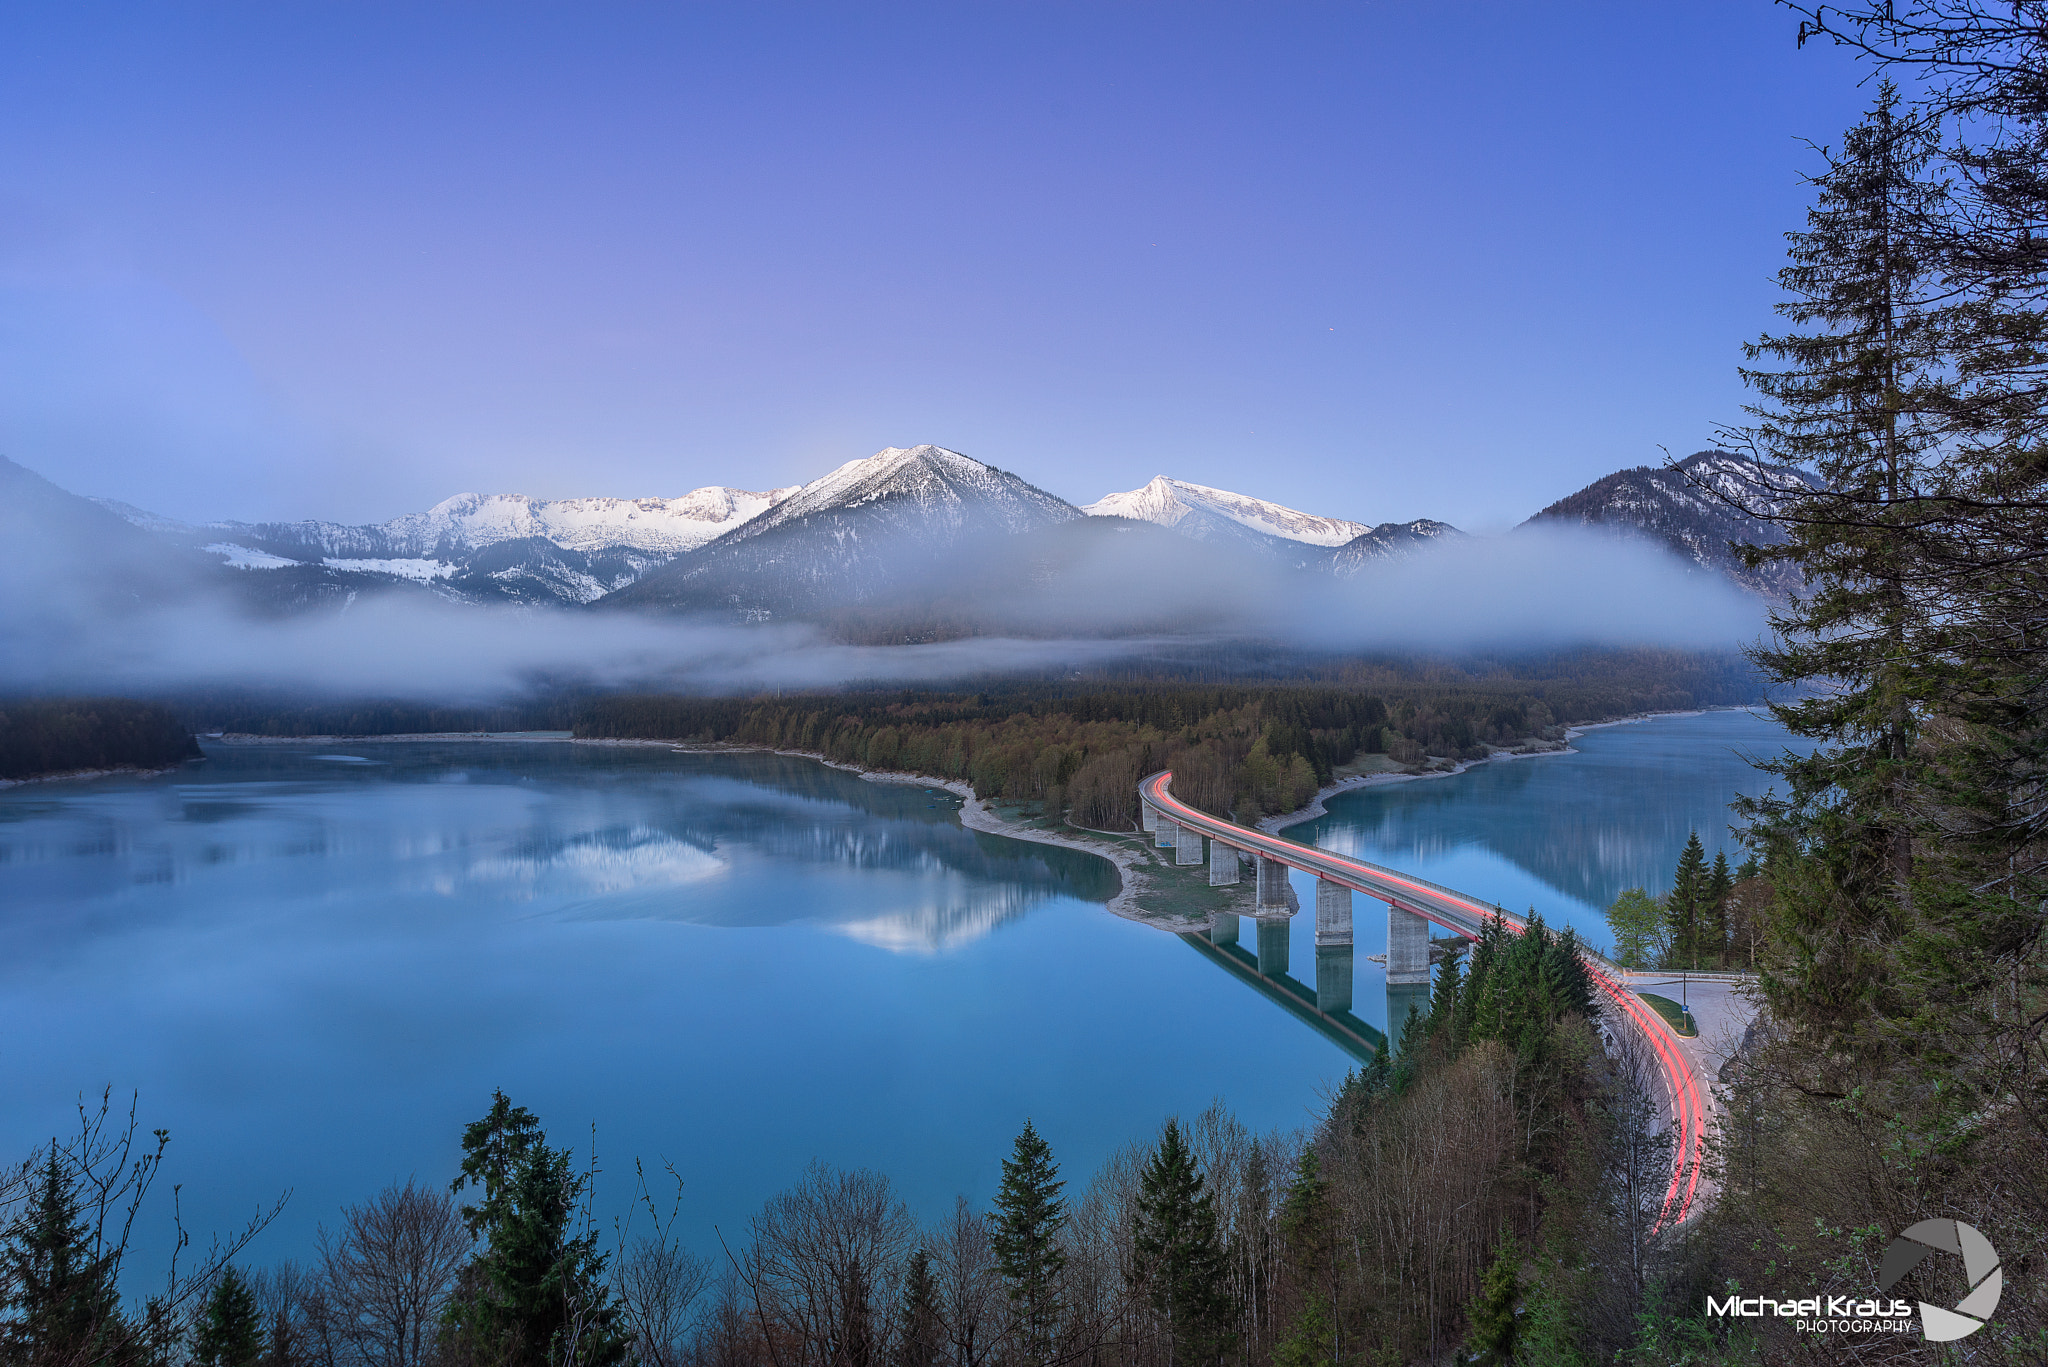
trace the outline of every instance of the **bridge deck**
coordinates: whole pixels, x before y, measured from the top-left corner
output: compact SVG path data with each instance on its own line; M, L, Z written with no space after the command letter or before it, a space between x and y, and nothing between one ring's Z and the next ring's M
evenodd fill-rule
M1231 847L1304 871L1412 912L1461 935L1476 936L1488 920L1496 920L1519 934L1524 923L1489 903L1423 879L1247 828L1209 815L1175 798L1170 791L1171 771L1158 772L1140 781L1140 797L1176 822ZM1681 1222L1689 1214L1700 1177L1704 1140L1703 1085L1677 1038L1657 1013L1616 979L1603 962L1588 954L1585 961L1593 981L1612 1002L1622 1018L1647 1039L1665 1076L1677 1140L1673 1173L1664 1204L1664 1221Z

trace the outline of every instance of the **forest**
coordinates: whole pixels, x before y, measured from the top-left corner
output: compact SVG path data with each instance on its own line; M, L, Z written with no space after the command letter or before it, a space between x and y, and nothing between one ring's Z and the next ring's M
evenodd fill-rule
M653 738L759 746L820 754L835 762L965 780L984 798L1030 801L1082 828L1121 832L1136 828L1136 780L1162 767L1175 770L1175 794L1205 810L1246 823L1301 807L1341 767L1364 755L1384 755L1399 765L1482 758L1494 749L1559 739L1567 726L1647 710L1755 700L1754 683L1735 671L1704 697L1657 676L1658 663L1632 658L1606 677L1460 677L1447 670L1359 675L1346 683L1186 684L1139 681L1110 685L1008 683L967 692L908 691L737 698L631 695L591 699L575 714L575 734L595 738Z
M166 768L199 756L200 750L180 716L166 705L120 698L77 698L69 699L0 699L0 780L23 780L45 775L94 770Z
M5 777L109 766L93 733L55 727L50 719L75 713L179 719L190 731L276 738L558 730L586 738L666 739L802 750L839 762L969 781L981 796L1035 802L1085 828L1126 832L1135 825L1135 780L1156 767L1175 767L1178 791L1212 812L1245 820L1297 808L1341 766L1373 753L1405 766L1485 757L1492 749L1557 738L1570 725L1653 711L1753 703L1762 696L1758 676L1739 656L1659 650L1609 650L1460 658L1348 658L1217 645L1173 662L1141 661L1072 678L992 678L970 687L842 690L739 696L620 693L549 684L520 699L467 705L406 699L314 697L287 692L219 689L170 695L154 703L50 699L21 703L15 714L43 719L3 756L21 755L21 771ZM119 762L160 768L155 759Z

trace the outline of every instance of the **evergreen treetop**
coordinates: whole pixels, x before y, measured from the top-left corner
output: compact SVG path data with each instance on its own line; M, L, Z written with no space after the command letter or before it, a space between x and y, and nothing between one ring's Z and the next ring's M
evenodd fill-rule
M1050 1149L1028 1118L1013 1145L1013 1155L1002 1163L1002 1179L995 1198L996 1215L990 1241L1018 1323L1028 1361L1040 1365L1052 1356L1061 1307L1059 1282L1067 1258L1057 1239L1068 1220L1057 1166Z
M1165 1320L1169 1366L1210 1361L1217 1357L1227 1322L1226 1264L1213 1200L1177 1120L1168 1120L1158 1146L1142 1169L1133 1235L1133 1271L1154 1310Z

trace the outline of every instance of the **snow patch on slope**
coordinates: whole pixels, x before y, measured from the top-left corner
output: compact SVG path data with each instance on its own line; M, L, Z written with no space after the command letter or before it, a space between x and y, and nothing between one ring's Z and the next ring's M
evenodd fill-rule
M442 561L423 559L333 558L326 558L322 561L326 567L340 571L389 575L423 583L452 576L456 571L456 566Z
M247 570L290 568L301 563L287 558L277 556L249 547L233 543L214 543L202 547L204 551L224 557L226 565L231 568Z

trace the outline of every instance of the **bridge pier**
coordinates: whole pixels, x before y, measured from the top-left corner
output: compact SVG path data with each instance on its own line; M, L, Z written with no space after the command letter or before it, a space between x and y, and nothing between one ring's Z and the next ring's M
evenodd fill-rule
M1239 852L1234 848L1212 837L1209 846L1209 871L1208 880L1210 886L1226 886L1238 884L1240 876Z
M1157 829L1159 817L1158 810L1151 802L1141 799L1141 829L1147 833L1154 833Z
M1315 938L1317 945L1349 945L1353 943L1353 905L1352 888L1319 877L1317 885Z
M1430 981L1429 950L1429 923L1426 918L1395 903L1388 902L1387 972L1386 980L1390 987L1398 985L1427 985Z
M1288 865L1261 856L1255 856L1257 872L1256 909L1262 912L1271 911L1286 912L1290 910L1289 903Z
M1160 814L1156 819L1155 830L1155 847L1160 848L1173 848L1177 847L1179 827L1174 821Z
M1178 829L1175 863L1179 866L1203 864L1203 835L1198 831L1182 824Z
M1353 998L1354 946L1348 942L1340 944L1318 944L1315 951L1315 981L1317 1010L1327 1013L1351 1010Z
M1290 920L1276 919L1257 919L1257 954L1258 970L1261 976L1273 977L1286 975L1288 968Z
M1211 914L1208 938L1213 945L1237 944L1239 940L1240 930L1240 919L1235 913L1215 912Z

